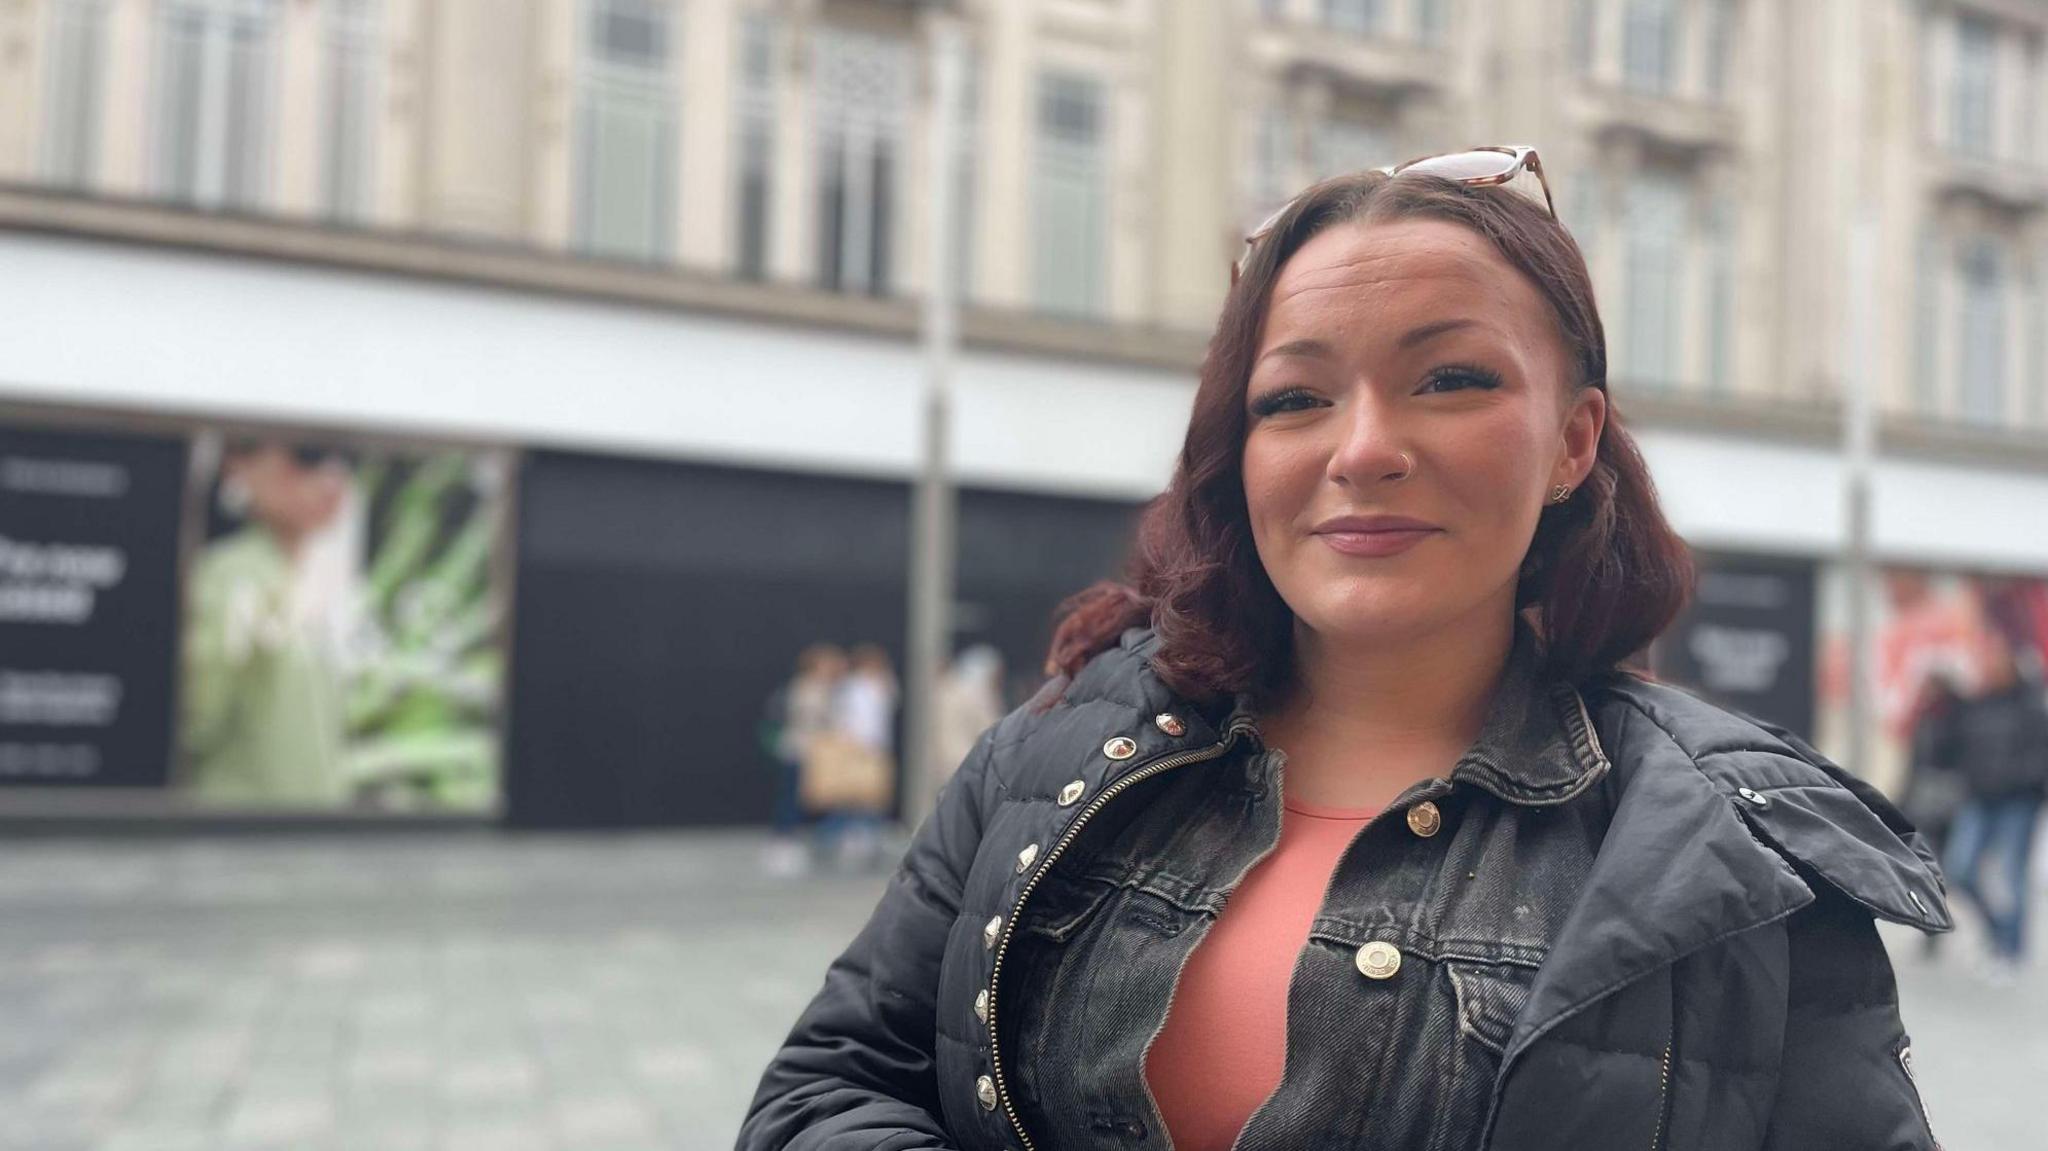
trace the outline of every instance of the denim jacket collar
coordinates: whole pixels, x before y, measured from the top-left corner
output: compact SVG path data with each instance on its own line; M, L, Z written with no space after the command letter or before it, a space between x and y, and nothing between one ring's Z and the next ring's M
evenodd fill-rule
M1536 635L1526 622L1518 619L1509 659L1476 739L1450 771L1450 780L1479 788L1507 802L1525 806L1544 806L1564 802L1584 792L1608 772L1610 765L1580 694L1571 684L1543 676ZM1249 693L1238 693L1220 729L1257 718Z

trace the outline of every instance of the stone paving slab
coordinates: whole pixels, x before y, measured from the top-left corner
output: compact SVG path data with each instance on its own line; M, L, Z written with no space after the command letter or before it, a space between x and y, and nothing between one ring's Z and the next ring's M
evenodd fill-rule
M764 842L754 835L525 836L442 832L411 836L15 842L0 861L0 1151L662 1151L729 1148L761 1068L882 890L879 873L772 879L758 868ZM1951 1151L2038 1146L2041 1083L2048 1072L2048 974L2038 962L2015 988L2001 989L1969 973L1976 940L1969 927L1933 960L1904 932L1889 932L1930 1111Z

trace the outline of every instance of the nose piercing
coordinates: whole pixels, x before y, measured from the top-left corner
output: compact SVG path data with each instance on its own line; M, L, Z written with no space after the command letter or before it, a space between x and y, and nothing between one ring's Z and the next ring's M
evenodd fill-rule
M1413 471L1415 466L1411 456L1404 451L1399 453L1404 465L1400 473L1401 478L1407 478Z

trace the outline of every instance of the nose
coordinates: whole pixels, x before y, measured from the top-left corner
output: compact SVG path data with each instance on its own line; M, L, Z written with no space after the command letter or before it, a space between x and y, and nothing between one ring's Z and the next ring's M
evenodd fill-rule
M1355 389L1344 418L1337 422L1342 438L1332 449L1327 468L1328 478L1341 486L1368 487L1378 482L1394 482L1407 478L1413 467L1412 456L1401 448L1402 435L1397 421L1373 388L1362 386Z

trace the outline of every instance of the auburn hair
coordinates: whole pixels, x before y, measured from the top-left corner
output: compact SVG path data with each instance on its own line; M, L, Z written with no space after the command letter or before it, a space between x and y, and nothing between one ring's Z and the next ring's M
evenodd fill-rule
M1226 298L1204 360L1186 437L1169 486L1143 508L1124 580L1096 583L1060 606L1047 672L1073 674L1132 627L1150 626L1161 641L1152 663L1169 688L1206 703L1246 691L1264 702L1288 686L1293 670L1293 616L1264 571L1253 541L1240 467L1248 426L1244 401L1271 293L1285 262L1314 235L1341 224L1429 218L1459 224L1487 239L1550 303L1575 371L1571 387L1606 389L1607 355L1603 328L1583 255L1571 236L1540 203L1506 188L1473 188L1426 176L1367 173L1326 180L1299 196L1252 246ZM1593 468L1566 503L1545 506L1521 571L1515 604L1536 631L1546 673L1575 682L1614 669L1647 646L1676 616L1693 588L1692 555L1663 516L1648 470L1611 397Z

